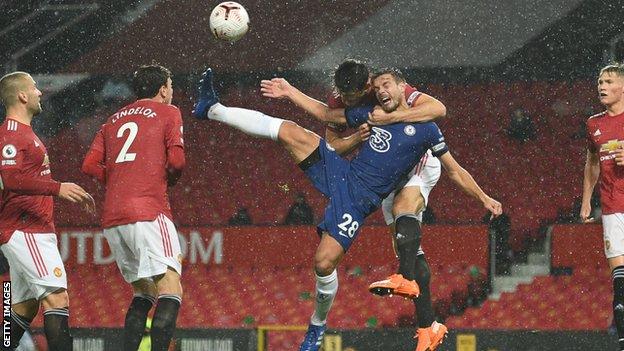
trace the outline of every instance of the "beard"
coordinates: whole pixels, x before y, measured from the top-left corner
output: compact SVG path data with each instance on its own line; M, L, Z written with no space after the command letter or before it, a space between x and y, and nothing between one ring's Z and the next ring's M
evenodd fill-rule
M29 111L33 114L31 115L35 116L39 115L42 111L41 103L40 102L35 105L35 106L30 108Z
M393 112L398 108L399 104L399 103L393 100L392 103L393 104L387 105L385 104L381 106L384 111L384 112L389 113Z

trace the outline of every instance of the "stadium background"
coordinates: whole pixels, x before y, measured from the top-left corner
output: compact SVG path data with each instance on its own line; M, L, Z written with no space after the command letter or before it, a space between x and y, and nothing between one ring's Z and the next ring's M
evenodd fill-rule
M374 65L399 67L411 83L447 104L448 115L440 124L457 159L491 195L502 202L509 221L484 223L484 210L458 190L444 175L429 199L436 223L425 226L424 245L433 269L432 288L436 313L451 329L450 337L440 350L610 350L617 342L611 324L611 284L603 253L600 225L576 225L584 159L583 121L601 110L596 98L595 80L598 69L613 59L624 60L624 6L617 0L429 1L277 1L271 0L242 2L251 16L250 33L233 45L213 40L206 20L217 1L197 0L96 1L60 0L0 1L4 20L0 24L0 61L5 72L19 69L32 73L44 92L43 111L34 126L48 147L54 178L83 184L101 202L103 189L78 171L92 136L106 117L133 97L107 93L106 84L128 81L136 65L157 61L174 71L174 102L183 111L188 166L179 184L170 191L175 220L186 248L183 279L185 293L175 348L183 350L259 350L293 350L304 332L265 330L264 326L306 326L312 309L313 280L310 267L317 240L313 226L279 226L298 192L304 193L319 219L325 202L278 146L211 123L199 123L190 117L195 81L206 66L214 67L223 103L257 109L275 116L289 117L321 134L324 127L288 103L261 98L258 80L280 75L320 100L330 91L330 72L345 56L362 58ZM368 283L397 269L380 213L375 214L340 269L340 291L329 318L330 332L325 350L413 350L412 303L396 298L377 299L365 290ZM111 350L132 293L120 277L99 230L97 220L58 200L55 209L61 249L69 275L72 324L78 350ZM534 120L536 138L523 142L509 137L506 132L512 111L522 109ZM240 207L248 207L254 226L227 227L228 218ZM34 329L40 350L44 350L40 329ZM41 328L40 316L33 325Z

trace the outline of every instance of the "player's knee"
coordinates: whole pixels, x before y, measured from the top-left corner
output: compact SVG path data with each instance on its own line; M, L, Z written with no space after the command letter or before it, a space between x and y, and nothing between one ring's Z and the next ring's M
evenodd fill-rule
M419 212L424 209L424 198L420 195L412 199L407 196L403 196L402 197L400 193L395 199L392 211L395 218L400 215L408 213L415 214Z
M279 131L278 137L279 141L291 148L298 149L313 149L318 147L319 136L314 133L306 129L291 121L284 121Z
M315 257L315 269L316 273L320 276L326 276L330 274L335 270L336 266L335 261L326 256L322 257Z
M286 120L282 123L278 135L278 140L286 144L291 144L296 142L300 139L300 135L304 129L294 122Z
M400 201L395 201L392 207L392 214L395 218L403 214L408 213L415 214L421 211L423 207L424 201L417 203L412 201L402 200Z

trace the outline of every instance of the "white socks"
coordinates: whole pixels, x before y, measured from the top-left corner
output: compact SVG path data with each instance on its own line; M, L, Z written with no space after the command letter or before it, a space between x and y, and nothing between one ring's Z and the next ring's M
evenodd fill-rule
M336 269L330 275L322 277L316 275L316 285L315 308L314 314L312 315L311 324L319 326L326 323L328 313L332 305L338 289L338 279Z
M214 120L222 122L247 134L258 137L269 138L276 141L278 137L279 130L281 125L284 120L266 115L258 111L245 109L241 108L227 107L219 103L217 103L208 110L208 118Z

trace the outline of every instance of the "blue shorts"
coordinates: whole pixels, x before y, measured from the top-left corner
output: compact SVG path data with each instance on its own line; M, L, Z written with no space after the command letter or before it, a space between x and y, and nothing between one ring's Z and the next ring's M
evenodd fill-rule
M380 201L373 201L378 197L372 196L370 192L364 189L352 174L349 161L342 158L321 138L318 151L320 159L305 170L305 174L319 191L329 198L329 203L325 210L324 217L318 228L319 233L328 232L333 238L337 240L346 252L359 233L365 218L378 208Z

